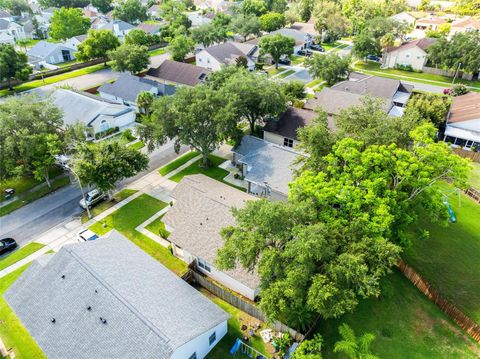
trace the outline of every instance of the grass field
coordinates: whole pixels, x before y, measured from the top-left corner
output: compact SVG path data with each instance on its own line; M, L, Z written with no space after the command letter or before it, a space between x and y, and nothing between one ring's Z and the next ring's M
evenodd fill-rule
M165 223L162 221L163 215L153 221L145 227L149 231L166 239L168 237L170 233L166 230Z
M11 286L27 267L28 265L22 267L0 279L0 336L5 344L6 348L13 348L17 359L46 359L46 357L40 348L8 305L3 296L6 290Z
M450 223L447 227L432 223L426 218L421 219L418 228L426 228L430 233L429 239L419 239L418 230L412 230L412 247L407 250L404 255L405 261L414 268L447 299L451 301L476 322L480 324L480 206L468 197L462 193L458 194L451 193L453 188L449 186L444 186L444 193L449 194L449 201L457 219L457 223Z
M136 198L106 217L101 221L93 224L90 229L99 235L103 235L113 229L117 230L158 261L174 272L180 275L186 272L188 264L173 256L169 250L141 233L135 230L139 225L168 205L168 204L146 194L143 194Z
M439 359L450 359L454 358L471 359L480 357L480 347L458 327L453 323L431 302L400 273L396 271L383 280L382 290L385 295L380 299L373 298L361 301L353 314L348 314L338 319L325 320L319 323L318 332L324 337L324 359L337 358L345 358L347 357L332 352L335 342L339 340L338 328L340 324L346 323L352 327L358 336L369 331L377 336L371 347L372 352L380 358L397 358L420 359L432 358Z
M36 242L32 242L21 248L20 248L13 252L1 258L0 259L0 271L19 261L23 259L33 253L44 247L44 245Z
M142 141L138 141L129 146L130 148L139 150L145 146L144 142Z
M118 192L113 195L111 200L102 202L90 209L93 218L109 208L113 207L116 204L122 201L132 195L139 191L136 190L125 189ZM88 215L85 210L81 219L82 223L89 221Z
M472 162L472 170L470 176L470 182L469 182L472 187L479 190L480 192L480 163Z
M149 52L149 56L151 57L163 54L167 51L166 50L165 48L158 48L160 49L156 49Z
M274 66L270 66L272 67L265 68L265 72L266 70L269 76L273 76L278 74L287 69L280 67L278 69Z
M322 82L324 81L321 79L316 79L306 85L306 87L311 88L315 87L316 86Z
M178 168L193 158L199 155L199 153L195 151L191 151L186 153L180 157L170 162L164 166L159 169L159 173L163 176L164 176Z
M283 72L277 76L277 77L282 79L295 73L297 71L293 70L290 70Z
M291 63L293 65L299 65L303 63L305 59L305 57L297 55L290 55Z

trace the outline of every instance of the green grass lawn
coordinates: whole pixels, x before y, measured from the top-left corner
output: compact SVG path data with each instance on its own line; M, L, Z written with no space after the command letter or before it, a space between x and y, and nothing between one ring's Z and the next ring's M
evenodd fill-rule
M450 223L446 228L442 225L433 223L426 218L421 218L417 228L426 228L430 233L429 239L420 239L419 230L412 229L412 247L406 250L404 257L407 263L411 266L447 299L453 303L474 321L480 324L480 206L464 194L460 192L460 204L458 194L450 193L449 201L457 219L457 223ZM444 193L449 194L453 187L444 185Z
M146 194L143 194L128 203L100 221L93 224L90 229L99 235L104 235L112 229L116 229L151 256L171 270L179 275L181 275L187 271L187 264L179 259L173 256L169 250L141 233L135 230L135 228L152 216L168 205L168 204Z
M159 55L166 53L166 49L164 48L158 48L160 49L156 49L149 52L149 56L151 57Z
M321 46L326 50L324 51L328 51L342 44L338 42L334 42L332 43L322 43Z
M289 70L287 71L283 72L277 76L279 77L277 78L281 78L282 79L295 73L297 71L293 70Z
M275 68L275 66L270 66L272 67L265 68L265 72L266 70L269 76L273 76L278 74L285 70L285 68L279 67L280 68Z
M466 358L478 358L480 354L480 347L446 316L400 273L396 270L391 274L382 280L384 296L380 299L373 298L361 301L359 305L352 314L347 314L338 319L331 319L319 322L318 331L324 338L324 359L347 357L332 352L335 342L339 340L338 328L341 323L346 323L354 329L358 336L369 331L377 336L371 347L372 352L381 358L397 358L420 359L433 358L437 359Z
M202 288L199 288L200 291L221 308L231 315L231 317L228 321L228 332L224 337L207 356L207 359L221 359L230 358L231 356L229 352L237 338L242 338L243 334L241 330L241 325L248 323L259 322L259 321L219 298ZM265 355L266 351L265 345L259 335L258 335L251 338L247 344ZM234 358L248 358L239 353ZM264 324L260 330L264 329L265 325Z
M159 169L159 173L163 176L164 176L178 168L193 158L199 155L199 153L195 151L191 151L186 153L180 157L170 162L164 166Z
M163 238L167 239L170 233L171 232L168 232L162 219L164 215L163 215L153 221L145 227L145 228L151 232L160 236Z
M69 184L70 184L70 177L62 177L51 181L51 187L45 186L33 192L29 192L22 195L20 199L14 201L0 208L0 217L8 214L22 207L27 204L36 200L56 190Z
M139 191L135 190L129 189L125 189L118 192L113 195L111 200L102 202L90 209L93 218L109 208L129 197ZM83 224L89 220L88 215L85 211L82 215L81 219Z
M290 55L291 63L293 65L299 65L303 63L305 59L305 57L297 55Z
M470 176L470 186L480 191L480 163L472 162L472 170Z
M350 45L345 44L341 44L337 46L336 46L331 49L331 52L337 52L349 46Z
M216 180L224 183L231 186L243 191L246 191L245 188L238 187L231 184L223 180L230 172L218 167L222 163L227 159L212 155L208 155L211 162L211 167L207 168L207 169L200 167L201 158L187 167L170 178L171 181L179 182L184 176L196 174L203 174Z
M144 142L142 141L138 141L133 144L129 146L130 148L139 150L145 146Z
M0 336L5 344L6 348L13 348L17 359L42 359L46 357L40 348L8 305L3 296L5 292L16 280L29 265L26 265L0 279Z
M25 258L31 254L35 252L44 247L44 245L36 242L32 242L21 248L1 258L0 259L0 271L19 261Z
M324 81L321 79L316 79L306 85L306 87L311 88L315 87L316 86L322 82Z

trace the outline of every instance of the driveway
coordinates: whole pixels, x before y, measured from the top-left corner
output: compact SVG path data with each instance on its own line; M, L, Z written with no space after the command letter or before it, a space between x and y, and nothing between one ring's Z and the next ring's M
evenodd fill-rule
M305 83L309 83L313 81L313 79L306 69L302 67L292 67L291 69L295 70L296 72L284 78L283 80L291 81L294 80L301 81Z

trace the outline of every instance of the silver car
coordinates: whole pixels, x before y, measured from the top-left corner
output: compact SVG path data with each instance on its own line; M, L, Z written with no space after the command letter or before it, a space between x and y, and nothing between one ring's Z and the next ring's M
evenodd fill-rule
M82 198L79 203L79 204L83 209L90 208L105 199L105 195L101 192L99 190L95 189L95 190L90 191L86 194L85 199Z

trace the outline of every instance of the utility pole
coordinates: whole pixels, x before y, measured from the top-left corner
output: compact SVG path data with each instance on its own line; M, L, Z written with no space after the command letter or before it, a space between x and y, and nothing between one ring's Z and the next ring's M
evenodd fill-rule
M460 68L462 64L463 63L459 63L456 70L454 77L452 81L452 86L453 86L455 81Z
M79 177L75 171L69 166L66 164L65 163L64 167L73 173L77 180L82 194L83 201L84 201L87 213L89 219L93 218L92 217L89 207L86 201L85 194L82 186L81 181Z

